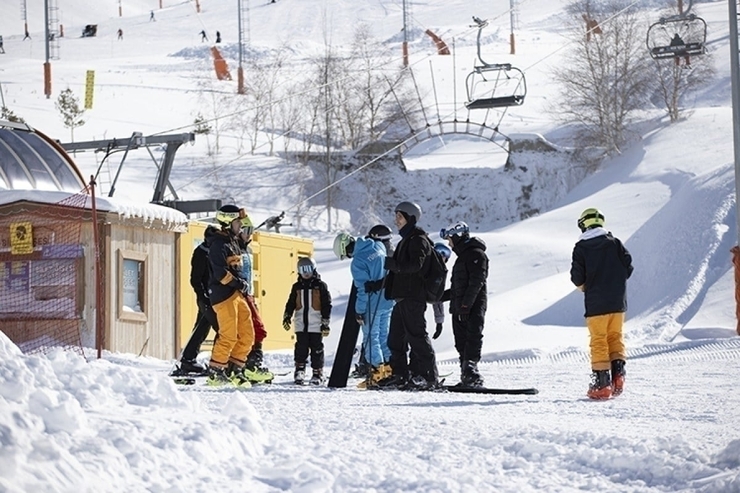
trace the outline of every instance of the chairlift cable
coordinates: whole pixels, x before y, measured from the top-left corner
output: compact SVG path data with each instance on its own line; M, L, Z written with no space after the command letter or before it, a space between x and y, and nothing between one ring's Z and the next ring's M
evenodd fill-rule
M439 107L439 104L437 95L436 86L433 69L432 65L432 61L430 58L429 63L430 69L430 73L432 84L437 115L437 122L441 122Z

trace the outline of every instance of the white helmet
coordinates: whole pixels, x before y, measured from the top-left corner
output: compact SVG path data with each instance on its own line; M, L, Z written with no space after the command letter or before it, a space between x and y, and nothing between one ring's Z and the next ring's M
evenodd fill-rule
M346 258L351 258L353 253L355 238L349 234L344 232L338 234L335 238L333 245L333 250L338 259L342 260Z

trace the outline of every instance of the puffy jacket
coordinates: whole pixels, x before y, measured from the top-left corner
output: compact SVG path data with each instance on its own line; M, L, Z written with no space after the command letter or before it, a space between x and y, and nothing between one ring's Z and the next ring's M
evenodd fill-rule
M397 300L402 299L411 299L427 303L424 285L423 274L428 267L427 262L432 250L432 243L428 238L425 231L419 227L414 225L406 236L404 236L397 246L393 256L386 259L386 267L390 272L386 281L386 297Z
M626 292L626 280L631 276L633 269L631 256L620 240L602 228L592 228L583 233L573 249L571 271L571 281L578 287L582 287L584 291L585 311L586 317L627 311Z
M210 266L208 257L211 239L218 230L212 226L208 226L204 233L204 241L194 249L191 259L190 283L193 288L199 303L210 304L209 297Z
M485 311L487 307L487 281L489 260L485 252L486 246L482 240L476 237L470 237L466 240L460 241L452 248L457 256L451 275L450 312L454 314L458 312L461 306L465 306Z
M384 266L386 254L386 248L382 242L371 239L358 238L355 243L351 265L351 272L354 284L357 290L357 299L355 305L355 313L364 314L368 312L368 307L371 317L393 306L393 302L384 298L381 290L370 293L366 291L366 282L382 281L386 273Z
M297 282L293 284L291 291L285 306L284 314L293 317L295 332L319 332L322 324L329 324L332 310L332 300L326 283L322 281L318 273L315 273L313 277L305 279L299 275Z
M209 283L209 295L212 306L224 301L238 291L247 292L247 283L242 277L242 253L238 239L227 230L217 230L212 237L209 252L209 260L211 272Z

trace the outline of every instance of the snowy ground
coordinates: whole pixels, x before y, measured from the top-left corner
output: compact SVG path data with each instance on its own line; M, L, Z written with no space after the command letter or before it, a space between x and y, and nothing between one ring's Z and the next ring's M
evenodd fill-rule
M735 389L740 359L729 248L737 243L726 1L695 4L709 26L708 42L717 68L716 78L687 101L683 120L670 126L659 109L649 110L633 145L571 190L557 181L546 191L549 208L529 219L502 226L475 212L469 201L484 203L490 193L510 192L518 183L473 183L500 164L498 155L482 168L489 145L459 139L422 145L408 156L409 173L388 170L387 182L407 184L424 175L403 191L428 211L421 224L433 234L453 219L464 219L487 244L491 267L482 371L489 386L539 388L537 396L483 396L295 388L284 375L275 384L241 393L174 386L166 376L172 362L117 354L87 363L76 355L24 356L0 333L0 492L202 491L213 488L252 492L439 491L740 492L740 433L735 418L740 399ZM233 55L236 21L232 4L201 0L202 14L196 15L193 2L166 2L152 23L148 19L155 0L126 0L120 19L114 3L57 0L68 37L62 42L61 59L52 63L54 94L69 86L82 96L86 69L96 69L95 105L75 134L76 141L188 130L197 112L208 114L211 94L234 93L234 82L214 82L207 49L196 33L222 31L225 51ZM562 97L549 72L565 51L563 1L522 0L516 57L508 57L508 1L471 6L463 0L435 0L424 3L410 2L415 30L430 28L448 41L456 39L457 60L432 57L432 43L423 36L412 43L412 59L422 86L431 87L424 74L434 69L443 117L456 115L450 92L456 82L458 94L476 49L469 16L492 19L486 54L515 62L527 73L529 91L526 104L508 112L501 124L505 133L542 134L557 145L572 146L571 138L545 109ZM574 291L568 277L571 249L579 234L574 224L582 209L599 206L607 215L607 227L623 240L634 257L635 273L628 285L630 306L625 331L629 354L626 394L607 402L590 402L584 397L589 371L581 294ZM276 156L239 154L234 132L224 132L222 154L209 155L214 139L197 138L196 145L179 150L171 181L184 199L233 197L259 221L279 211L294 208L299 197L295 184L307 179ZM340 0L250 2L251 41L259 52L286 42L300 60L320 50L327 29L337 44L347 43L358 19L371 22L379 39L398 44L402 3L388 0L353 3ZM24 42L17 1L0 0L0 33L4 36L6 55L0 54L0 80L6 105L51 137L67 142L71 136L42 90L41 3L28 1L31 41ZM348 295L348 264L334 259L319 200L308 209L301 233L314 238L320 271L332 290L336 308L326 345L329 371ZM130 157L118 187L123 198L148 202L156 171L149 156L143 151ZM456 383L455 354L449 323L435 344L442 373ZM341 226L349 229L367 204L363 195L338 212ZM290 354L268 354L267 364L276 372L290 372ZM95 172L101 157L87 152L76 157L85 177ZM74 34L91 21L100 25L97 38L79 38ZM480 196L452 201L467 190L480 190ZM392 223L392 211L380 212L379 219ZM114 35L120 26L124 31L123 42ZM115 173L115 159L103 173ZM356 189L342 188L350 199Z

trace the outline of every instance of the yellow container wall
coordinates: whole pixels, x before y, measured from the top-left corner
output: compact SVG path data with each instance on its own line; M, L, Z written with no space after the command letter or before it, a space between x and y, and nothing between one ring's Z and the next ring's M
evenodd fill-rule
M263 350L284 349L294 347L294 331L285 332L282 327L282 314L293 283L297 280L297 258L313 255L313 241L293 236L257 231L250 246L253 256L253 291L258 308L267 332L267 337L263 343ZM178 329L179 339L178 353L185 346L194 326L197 315L197 307L195 295L189 281L191 268L190 263L193 250L202 242L207 223L194 221L189 224L188 232L180 236L178 246L178 259L179 325ZM215 334L212 330L200 350L211 350Z

